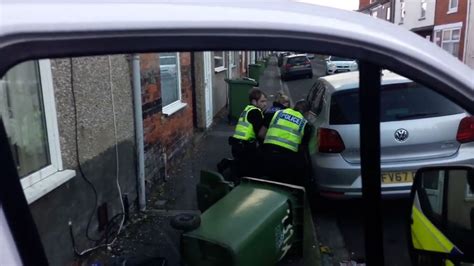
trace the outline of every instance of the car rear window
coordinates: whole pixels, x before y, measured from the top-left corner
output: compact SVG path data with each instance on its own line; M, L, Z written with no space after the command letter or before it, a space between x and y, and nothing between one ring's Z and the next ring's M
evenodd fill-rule
M304 56L300 56L302 57L296 57L288 58L288 59L287 63L289 64L293 64L304 63L309 60Z
M341 57L332 56L330 59L330 61L354 61L354 59L350 59Z
M385 122L407 120L443 116L456 114L465 112L464 110L444 97L434 91L415 83L404 83L400 84L383 86L381 93L381 111L380 116L381 122ZM330 124L359 124L359 104L358 89L353 89L334 93L331 98L330 115Z

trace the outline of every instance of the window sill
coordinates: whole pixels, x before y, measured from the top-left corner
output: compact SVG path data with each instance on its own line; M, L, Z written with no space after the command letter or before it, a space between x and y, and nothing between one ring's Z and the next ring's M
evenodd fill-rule
M458 11L457 7L456 9L452 9L448 10L447 14L451 14L459 12Z
M164 107L162 111L163 115L168 116L169 116L173 114L186 107L187 105L187 104L180 101L176 101L176 102L170 104Z
M27 200L28 204L30 204L42 197L71 179L77 174L74 170L64 170L55 173L40 181L28 187L24 188L24 193Z
M426 17L422 17L417 20L420 21L426 20Z
M214 69L215 73L217 73L222 72L227 70L227 68L223 67L218 67Z

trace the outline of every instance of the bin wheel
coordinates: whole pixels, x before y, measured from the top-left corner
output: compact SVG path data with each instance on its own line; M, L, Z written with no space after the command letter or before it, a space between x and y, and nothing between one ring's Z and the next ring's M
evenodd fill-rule
M175 216L171 219L170 224L174 229L186 231L190 231L195 229L199 227L201 222L200 216L195 214L180 214Z

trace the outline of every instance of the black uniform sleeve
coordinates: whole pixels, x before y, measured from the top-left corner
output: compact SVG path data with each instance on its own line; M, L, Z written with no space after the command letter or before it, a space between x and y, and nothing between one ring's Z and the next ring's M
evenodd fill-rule
M307 147L311 139L311 137L313 133L313 126L309 123L308 122L305 126L304 130L304 134L302 140L301 146Z
M253 109L247 114L247 118L248 120L253 126L255 134L257 137L258 139L258 134L263 124L263 119L261 111L257 110L258 109Z
M266 112L265 114L264 112L263 126L267 128L268 129L270 125L272 119L275 113L273 112Z

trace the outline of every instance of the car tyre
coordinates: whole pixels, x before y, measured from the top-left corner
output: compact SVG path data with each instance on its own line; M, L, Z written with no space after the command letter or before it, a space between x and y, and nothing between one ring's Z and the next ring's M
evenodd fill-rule
M170 224L174 229L185 231L185 232L190 231L196 229L200 226L201 222L200 216L195 214L189 214L183 213L185 214L180 214L175 216L171 219Z

